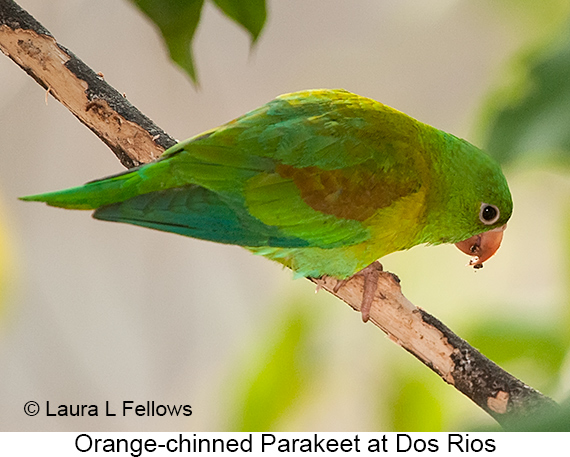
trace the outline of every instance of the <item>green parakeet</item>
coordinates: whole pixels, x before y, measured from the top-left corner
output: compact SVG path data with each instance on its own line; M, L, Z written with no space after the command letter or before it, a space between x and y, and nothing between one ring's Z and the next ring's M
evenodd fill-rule
M97 219L127 223L212 241L239 245L291 268L299 276L319 278L326 275L342 280L360 272L368 278L368 266L387 254L422 244L456 243L462 251L476 256L470 263L479 268L499 247L504 229L512 211L512 200L506 180L497 163L486 154L466 141L422 123L388 106L343 90L310 90L284 95L228 123L179 143L169 149L157 160L122 173L66 190L25 197L26 201L42 201L49 205L71 209L95 210L93 216ZM372 299L370 295L362 304L362 317L367 321Z

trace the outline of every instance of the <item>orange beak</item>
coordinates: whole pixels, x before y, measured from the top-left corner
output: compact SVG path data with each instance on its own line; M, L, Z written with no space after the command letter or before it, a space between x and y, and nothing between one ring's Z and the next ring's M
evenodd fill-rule
M506 228L506 223L505 225L472 237L455 244L464 253L475 256L470 260L469 265L474 267L476 269L482 268L484 262L494 255L500 246L503 237L503 233Z

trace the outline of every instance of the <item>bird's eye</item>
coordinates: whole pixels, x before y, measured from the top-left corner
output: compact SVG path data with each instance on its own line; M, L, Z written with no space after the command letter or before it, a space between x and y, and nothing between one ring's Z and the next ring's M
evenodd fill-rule
M482 223L486 225L491 225L497 222L500 216L500 212L497 206L485 203L482 203L479 215L479 218Z

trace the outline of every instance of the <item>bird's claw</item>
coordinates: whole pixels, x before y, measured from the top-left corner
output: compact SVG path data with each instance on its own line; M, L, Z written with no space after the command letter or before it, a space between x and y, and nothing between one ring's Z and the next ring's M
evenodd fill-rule
M363 322L367 322L369 320L372 303L376 294L379 277L383 269L382 265L378 262L374 262L347 279L337 280L332 292L336 293L354 277L357 276L361 276L364 278L363 295L360 309Z
M377 290L379 277L383 269L382 265L378 262L374 262L356 274L364 277L363 294L363 298L361 304L361 313L363 322L367 322L369 320L371 307Z
M367 322L369 320L372 303L377 292L378 282L380 275L383 271L383 267L380 262L376 261L347 279L337 279L335 285L332 290L335 294L355 276L362 276L364 280L362 301L360 310L363 322ZM316 285L316 292L323 288L325 283L324 276L320 278L313 278ZM396 283L400 281L394 274Z

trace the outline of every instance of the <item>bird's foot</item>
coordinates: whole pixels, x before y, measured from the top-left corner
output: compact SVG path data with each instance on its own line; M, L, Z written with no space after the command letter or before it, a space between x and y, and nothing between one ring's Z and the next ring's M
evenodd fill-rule
M356 276L362 276L364 280L362 301L360 310L363 322L367 322L369 320L372 303L377 292L379 278L383 271L383 267L381 263L376 261L347 279L336 279L336 283L332 290L336 293L353 278ZM323 288L326 280L329 276L324 276L320 278L312 278L316 285L316 292ZM394 276L396 281L399 282L399 280Z
M383 265L377 261L371 264L354 275L352 276L363 276L364 280L363 291L363 296L360 309L363 322L367 322L369 320L371 307L377 290L379 277L383 270Z
M373 300L377 290L378 281L383 268L380 262L376 261L347 279L337 280L336 284L333 289L333 292L336 293L355 276L361 276L364 278L363 294L361 305L361 313L363 322L368 322L370 315L370 311ZM321 286L317 281L317 290L321 288Z
M316 284L315 293L315 294L319 292L322 289L324 289L325 282L324 278L326 277L322 277L318 278L314 277L313 278L309 278Z

